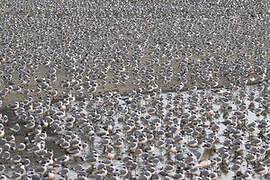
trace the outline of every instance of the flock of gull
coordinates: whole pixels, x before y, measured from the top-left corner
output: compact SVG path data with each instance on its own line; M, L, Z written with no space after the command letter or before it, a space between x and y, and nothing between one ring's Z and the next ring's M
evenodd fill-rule
M2 0L0 4L0 180L9 179L45 179L49 180L86 179L106 180L123 179L153 180L188 179L204 180L211 179L270 179L270 89L269 34L269 4L268 0L254 1L167 1L90 1L69 0L57 1L50 0L42 1L12 1Z

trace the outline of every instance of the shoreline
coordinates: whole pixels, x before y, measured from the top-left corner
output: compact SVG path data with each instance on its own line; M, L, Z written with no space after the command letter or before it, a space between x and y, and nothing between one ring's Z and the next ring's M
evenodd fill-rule
M0 109L9 109L9 105L15 102L19 102L24 100L24 98L17 98L15 101L14 99L11 101L5 101L6 97L3 102L2 108L1 106ZM64 100L63 96L65 96L64 94L60 94L58 95L52 99L52 104L54 104L60 101L62 101ZM94 95L92 96L99 97L103 94L102 93L109 91L112 89L102 89L104 90L100 90L92 94ZM171 88L161 88L161 93L166 93L175 92L177 91ZM260 84L264 82L269 80L267 77L265 80L261 81L248 82L247 85L247 86ZM211 87L211 89L226 88L228 88L228 82L223 83L215 87ZM120 92L120 96L127 96L127 95L131 90L135 90L134 89L130 89L125 91ZM34 98L35 101L37 101L47 96L46 95L45 93L44 95L36 96ZM189 85L183 87L179 92L183 92L188 90L189 87L191 87L190 83ZM76 97L75 101L79 101L87 97L87 95L85 95L81 97ZM203 87L198 86L197 89L198 90L206 89L204 87ZM143 90L142 94L149 94L152 92L144 91ZM12 96L11 94L10 96ZM10 103L7 103L8 102Z

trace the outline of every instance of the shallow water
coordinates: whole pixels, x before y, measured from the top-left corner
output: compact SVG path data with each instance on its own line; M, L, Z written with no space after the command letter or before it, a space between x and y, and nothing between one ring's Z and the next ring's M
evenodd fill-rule
M189 148L185 145L190 141L196 139L190 135L183 136L183 141L181 145L181 153L185 156L191 153L190 149L202 155L205 149L201 146L204 144L200 144L195 148ZM215 144L217 148L223 147L222 143L229 137L224 136L224 131L226 130L226 126L220 123L225 120L221 117L212 119L214 122L220 125L220 128L218 132L215 132L215 135L219 143ZM172 101L166 99L169 93L164 93L157 97L162 97L165 99L161 102L163 103L164 113L165 117L169 111L164 108L169 104L173 106L171 108L176 107L172 103ZM115 121L114 129L123 129L123 123L118 122L117 119L121 116L121 112L116 112L112 117ZM258 117L250 111L248 111L247 119L247 123L255 122L264 118L262 117ZM233 179L234 173L230 170L226 169L226 173L220 173L220 179ZM244 132L241 148L244 152L243 156L245 156L247 151L249 150L245 149L244 144L248 142L249 134ZM153 153L157 156L164 157L167 151L166 149L160 149L156 147ZM98 142L99 142L103 139L97 136L96 135L96 140L93 146L100 155L103 153L103 150L99 148ZM186 102L188 108L189 98L192 98L187 92L183 92L179 95L183 97L183 102ZM128 151L128 141L123 140L123 144L124 146L121 152L123 157ZM148 107L150 101L142 100L139 105L148 109L152 106ZM238 108L231 99L228 103L232 108L231 112L237 111ZM165 156L164 161L159 163L156 168L160 169L165 166L167 161ZM112 164L113 163L115 167L121 169L121 161L113 160ZM247 162L243 161L241 165L241 171L244 172L247 170ZM213 110L218 111L220 107L219 103L213 102ZM139 168L133 171L131 175L140 174L144 170ZM118 100L120 105L125 107L126 103L122 99L127 97L123 97ZM216 100L222 96L209 92L207 93L215 97ZM143 160L137 158L138 165L141 165L143 168ZM254 87L247 88L247 93L254 91ZM208 158L211 159L218 156L215 152ZM213 131L208 128L205 128L207 135ZM217 167L213 167L209 166L210 171L216 171ZM257 127L253 135L255 136L258 134L259 130ZM199 156L195 162L195 165L199 163L201 157ZM187 108L183 108L183 114L188 112ZM140 115L145 117L149 113L145 112ZM239 92L235 91L233 94L234 96L238 96ZM259 96L259 92L255 91L255 98ZM172 99L178 94L176 93L170 93L172 95ZM203 122L206 126L210 124L210 121ZM196 113L197 118L203 116L199 113ZM108 118L104 117L102 120L100 125ZM247 99L243 101L248 104L251 102ZM70 178L74 178L75 174L70 174ZM86 110L83 112L87 115L90 113ZM174 134L179 134L180 132L178 129ZM90 107L95 108L97 104L94 104ZM152 115L151 119L157 118L156 116ZM178 119L176 124L180 124L180 119ZM88 168L87 162L83 167ZM253 176L253 178L259 178L259 176ZM204 90L200 90L199 89L198 94ZM177 118L175 115L170 118ZM229 168L233 163L228 164ZM76 106L76 101L72 106ZM141 124L140 120L137 124ZM267 143L266 141L261 144ZM258 103L254 105L258 106ZM96 124L97 127L100 124ZM125 134L123 137L126 138Z
M63 130L55 132L51 123L49 129L43 128L49 137L46 138L47 148L54 152L54 158L57 158L68 153L58 145L58 140L68 134L75 134L78 139L83 143L87 144L88 148L83 149L78 157L73 158L64 166L69 168L68 179L76 179L78 173L73 170L76 165L80 164L86 170L93 166L93 174L96 172L95 168L100 164L105 162L108 158L106 154L107 148L100 146L104 138L109 139L109 146L114 147L112 152L115 156L110 162L111 166L119 170L114 172L115 176L118 176L118 172L126 166L124 161L125 157L133 157L133 162L137 162L137 168L130 170L129 178L134 178L138 177L145 172L146 165L150 159L144 159L142 154L136 156L130 148L129 136L137 137L136 133L142 132L146 135L154 134L154 139L149 141L144 145L140 145L136 148L146 152L146 147L154 147L153 153L147 153L151 157L155 157L160 160L155 167L157 174L169 164L173 164L174 170L169 173L170 178L175 174L178 164L174 153L169 151L168 146L173 145L176 149L176 153L182 154L184 158L192 157L193 163L179 171L185 173L187 179L202 175L200 174L201 170L206 169L210 172L215 172L219 175L219 179L234 179L235 173L230 169L235 162L236 152L229 147L233 144L228 146L229 157L223 160L228 164L212 164L204 168L200 168L196 175L192 175L188 172L205 160L210 160L214 163L216 158L221 156L217 149L225 147L224 143L229 140L233 140L233 132L226 136L226 132L234 126L223 124L226 119L237 126L241 134L240 148L243 153L240 157L241 167L238 171L244 173L247 169L251 169L259 167L260 163L248 163L245 158L251 146L262 150L269 142L269 140L260 136L260 132L263 128L265 132L269 132L269 123L264 127L259 127L256 125L252 136L259 137L263 142L259 145L250 146L248 150L246 144L250 144L250 134L247 129L239 127L238 123L244 122L244 126L253 122L257 123L263 120L269 121L269 115L265 116L258 116L246 108L242 111L241 106L235 99L241 95L240 90L231 93L231 98L227 102L231 109L225 119L224 119L220 109L222 104L220 100L225 97L217 92L224 91L228 91L225 89L217 89L212 91L202 90L191 93L187 91L179 93L163 93L154 97L138 100L133 107L130 102L134 100L124 97L117 98L111 97L105 101L101 98L95 102L90 98L82 105L82 101L73 102L63 118L58 120ZM163 98L160 102L161 106L158 108L163 111L163 116L160 116L161 112L152 114L148 113L150 109L154 107L154 101ZM257 90L257 86L250 86L245 89L246 94L255 93L255 99L263 94ZM104 110L108 112L116 107L105 105L110 101L114 101L123 108L106 114ZM245 120L239 120L233 118L235 112L247 112ZM88 163L87 157L95 152L97 155L97 162L92 164ZM84 128L87 124L93 128L93 135L85 135ZM258 158L258 162L269 157L270 151L262 154L257 153ZM73 127L67 128L67 121L70 117L74 117L75 121ZM208 108L201 104L206 101L207 97L213 97ZM242 105L248 106L251 101L246 98L242 98ZM183 138L179 144L173 142L177 134ZM166 135L159 137L155 134L157 130L163 130ZM120 140L123 148L117 149L114 144ZM52 105L51 108L57 112L61 111L58 106ZM34 162L26 169L29 173L34 167ZM197 97L196 107L192 109L191 107L194 102L194 97ZM214 138L210 144L211 147L206 148L205 146L211 138ZM165 147L159 147L158 141L164 141ZM261 176L253 172L253 179L261 178ZM197 144L191 147L187 144L195 140ZM256 109L262 104L253 101ZM99 136L99 131L108 134L103 137ZM173 102L178 95L180 100L177 104ZM103 129L111 123L111 130ZM129 130L125 129L129 124L134 127ZM155 119L160 119L160 124L154 123ZM41 159L33 154L30 158ZM150 130L152 125L156 126L156 130ZM213 130L213 125L220 127L216 130ZM116 135L120 135L120 139L112 138ZM201 131L195 133L196 129L201 127ZM12 171L7 170L6 173L10 176ZM16 141L23 138L16 136ZM177 127L175 131L171 129L173 126ZM209 117L210 111L215 114ZM120 120L121 117L127 117L127 119ZM198 120L203 117L207 118L203 120ZM101 112L101 117L97 114ZM88 172L88 177L92 174ZM187 121L183 124L185 118ZM141 113L135 114L136 111ZM183 117L185 113L187 117ZM43 117L39 117L41 121ZM88 139L92 136L92 140Z

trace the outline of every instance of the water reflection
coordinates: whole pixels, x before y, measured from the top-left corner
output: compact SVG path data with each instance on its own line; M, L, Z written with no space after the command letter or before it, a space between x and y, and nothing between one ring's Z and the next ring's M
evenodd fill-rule
M261 139L260 134L268 128L268 126L259 128L257 122L267 120L268 116L256 115L256 112L250 110L246 107L253 101L255 108L262 106L259 102L255 102L247 97L252 92L254 92L254 99L261 97L261 93L256 90L256 86L247 87L245 96L241 90L231 92L224 89L219 89L214 91L199 90L195 92L168 93L160 94L150 98L146 95L134 104L130 104L128 97L121 97L118 99L111 98L106 101L116 101L117 106L115 104L108 116L102 115L98 120L94 118L99 114L92 115L91 111L101 108L107 103L101 100L97 103L92 103L90 107L89 101L87 101L82 112L87 118L92 120L93 126L98 130L94 132L104 131L104 137L94 135L95 139L93 143L91 151L96 151L101 162L108 158L106 147L102 147L101 143L105 137L109 141L108 145L113 147L112 153L114 157L111 161L115 169L123 170L128 169L130 172L128 178L144 176L148 163L155 167L155 171L152 175L165 171L166 167L170 164L173 168L167 173L169 177L173 177L182 172L186 178L201 176L214 176L216 174L222 179L232 179L237 175L244 177L249 169L253 170L260 167L262 163L251 163L246 159L248 154L255 153L256 161L260 162L267 158L269 151L265 152L264 147L269 142L265 139ZM121 134L121 138L117 139L121 141L121 148L117 148L111 136ZM135 168L128 167L127 163L122 160L126 158L130 158ZM250 145L252 140L260 137L262 143ZM255 122L256 124L254 131L250 133L248 126ZM105 126L109 126L110 122L112 125L112 131L100 130ZM144 141L142 136L149 136L153 134L153 140L148 140ZM154 164L151 162L151 158L155 158L159 161ZM256 152L251 152L249 145L256 149ZM80 102L76 102L71 105L76 108ZM194 172L192 171L194 167L199 167L198 171ZM131 143L130 140L136 141L137 147ZM183 167L178 164L180 161L184 162ZM84 167L89 169L89 164L85 163ZM261 177L252 173L254 178ZM184 156L180 160L178 156ZM263 154L259 154L261 150Z
M11 156L20 155L23 160L19 163L25 170L25 174L38 173L45 166L48 172L54 173L56 178L65 177L75 180L78 176L96 179L116 178L121 179L161 179L166 178L170 179L215 178L223 179L246 178L250 177L254 179L267 177L270 151L269 140L269 115L265 112L268 105L267 101L268 86L262 90L256 86L250 86L243 89L233 91L228 89L202 90L194 90L176 93L146 94L120 97L110 94L103 97L93 97L74 102L68 105L63 102L59 102L53 105L44 116L33 115L19 122L23 115L17 110L4 128L7 134L12 134L12 130L6 128L17 123L21 125L21 130L16 135L15 143L26 143L25 151L16 152L16 148L11 152ZM14 169L18 169L12 165L2 172L14 178ZM32 118L36 124L34 131L30 131L27 125ZM3 151L11 144L12 140L7 144L3 139L2 144ZM26 168L24 164L24 159L28 159L32 162ZM1 156L2 164L4 156L2 152Z

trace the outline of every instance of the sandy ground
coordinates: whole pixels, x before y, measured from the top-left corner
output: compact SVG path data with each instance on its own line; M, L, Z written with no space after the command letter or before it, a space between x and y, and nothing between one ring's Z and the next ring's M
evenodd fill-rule
M265 66L270 63L269 42L267 41L267 28L262 26L269 24L269 15L262 18L258 16L246 18L246 11L239 10L235 13L235 17L229 17L235 22L227 30L230 34L237 32L235 40L223 38L218 43L225 43L229 42L230 49L225 53L223 48L216 48L214 33L224 35L222 29L211 34L206 34L212 42L200 47L202 52L199 52L191 46L195 46L192 40L197 38L195 36L187 38L187 42L183 42L183 47L179 49L181 56L172 59L171 66L174 74L182 71L182 67L177 66L184 59L188 59L188 61L196 64L200 60L202 65L207 58L214 56L219 57L219 56L232 62L245 57L246 61L252 64L255 59L261 57ZM14 40L21 38L11 38L9 33L5 32L1 32L2 29L1 24L5 25L4 30L10 29L15 33L21 34L20 28L11 29L17 23L8 21L8 17L18 16L26 21L24 22L17 22L20 26L26 22L31 22L30 17L36 16L30 11L19 7L14 8L1 6L7 2L1 0L0 5L0 70L4 72L0 74L0 91L10 87L1 81L5 76L12 75L13 83L16 85L20 83L19 73L16 71L11 73L3 71L3 67L12 65L15 61L21 61L16 57L16 48L17 42ZM5 114L12 118L9 122L8 127L12 125L18 121L13 111L6 107L11 103L22 100L30 96L37 100L45 97L49 94L43 91L37 92L37 84L34 79L37 78L45 78L50 74L48 66L43 65L39 65L35 72L31 74L30 84L24 86L23 90L29 89L30 93L26 95L23 91L20 93L12 91L2 98L3 103L3 107L0 107L0 113ZM139 87L144 88L146 84L137 85L133 82L139 76L132 74L127 82L116 85L111 82L113 73L111 68L107 74L106 84L98 87L94 95L98 96L104 92L115 88L119 89L121 94L125 94L130 91ZM52 88L58 91L58 95L55 97L55 101L62 99L63 93L63 89L60 84L61 80L70 80L73 75L62 68L57 71L57 81L50 84ZM170 82L164 82L158 79L156 82L163 92L174 91L174 87L180 83L174 75ZM199 84L202 80L192 73L196 71L196 67L189 66L188 82L185 86L183 91L195 84ZM31 32L24 34L26 50L31 52L32 48L39 51L40 43L34 42L30 48L28 42L32 41ZM149 49L144 49L142 54L144 55L139 64L139 68L145 67L152 57ZM54 150L56 156L63 154L63 150L55 146L54 139L47 141L46 147L50 150ZM220 78L220 84L216 87L227 86L229 83L228 79L219 73L213 75ZM16 136L16 142L22 141L22 138L28 136L23 128ZM258 10L262 6L269 6L269 2L266 0L257 1ZM194 18L194 27L200 29L203 22ZM96 50L107 40L106 39L93 43ZM153 74L158 75L161 67L155 64ZM10 44L15 53L11 55L5 51ZM88 70L95 72L98 67L93 67L90 60ZM256 72L245 74L245 78L256 77ZM210 17L207 19L219 24L219 19L215 17ZM160 63L166 63L166 58L162 57L162 50L159 58ZM57 137L48 129L46 129L47 134L52 137ZM54 44L53 42L46 44L52 49L54 49ZM270 79L270 70L269 68L265 79ZM13 134L9 129L6 133L8 137ZM131 65L126 71L132 72L133 68ZM261 83L257 81L251 82L250 80L248 84ZM184 34L180 39L185 39L188 34ZM5 56L12 56L9 60L5 60ZM264 8L262 14L269 14ZM169 20L164 20L165 24L170 24ZM28 157L32 160L33 156L29 153ZM34 21L33 26L36 26L38 21ZM245 43L234 43L241 40ZM74 89L71 93L78 94ZM131 55L133 49L128 49ZM96 82L102 82L97 77ZM251 45L257 46L252 50ZM77 31L72 27L70 31ZM83 96L88 94L83 91ZM231 11L237 11L236 7ZM255 29L248 29L255 26ZM91 36L88 41L92 41ZM136 42L131 42L135 46ZM22 54L25 52L18 50ZM257 10L255 8L255 16ZM212 28L205 25L210 29Z
M33 78L29 85L28 85L23 88L28 89L32 92L28 95L24 95L22 91L21 93L11 92L3 99L3 106L5 106L16 101L19 101L24 99L30 96L37 100L47 96L47 92L36 93L35 90L37 87L37 85ZM131 76L129 80L125 83L121 83L117 85L116 85L112 83L108 83L105 85L97 88L97 92L93 93L96 97L106 91L116 88L122 93L120 94L124 94L130 91L139 87L143 87L147 86L143 84L138 86L134 84L134 76ZM70 75L68 72L61 71L57 72L58 80L52 84L53 89L55 89L59 92L58 94L55 98L55 100L61 99L63 94L63 89L60 85L60 82L63 80L69 79ZM161 81L157 81L157 83L161 88L163 92L174 92L174 89L175 85L179 84L179 81L175 78L173 78L170 82L166 83L165 83ZM42 65L38 68L38 69L34 76L36 76L40 78L45 77L48 73L48 69ZM219 86L216 87L219 87L226 86L230 83L228 81L225 77L219 76L218 76L221 80ZM185 86L183 90L186 90L188 87L192 86L192 83L197 82L201 82L200 80L196 79L195 80L190 80ZM172 65L173 68L175 73L179 72L179 70L175 67L177 66ZM256 81L254 82L249 82L249 84L254 84L261 83ZM16 83L16 73L14 73L15 81ZM76 93L75 89L71 92ZM270 79L269 75L266 79ZM1 86L1 91L3 88L3 86ZM178 60L174 60L175 62ZM156 70L158 69L157 67Z
M175 53L179 56L172 58L171 65L174 74L183 70L178 65L183 59L187 58L189 62L193 62L196 64L200 60L202 64L208 57L220 57L229 61L237 61L244 58L246 62L253 63L254 59L261 58L265 64L270 62L269 43L267 40L267 28L269 24L269 2L265 0L253 1L243 3L244 9L238 8L238 4L233 1L226 4L228 12L221 11L224 6L209 2L209 16L198 13L191 8L185 14L179 25L172 24L170 20L177 22L172 16L175 15L167 10L165 5L160 2L146 4L150 9L156 6L162 9L164 5L164 12L157 9L157 14L166 12L165 17L160 24L156 24L152 27L148 26L148 22L144 22L143 19L136 19L133 13L129 18L135 22L131 25L141 26L150 37L148 45L158 37L162 35L166 28L172 28L172 30L182 32L177 35L170 35L168 40L162 40L170 43L175 42L174 38L183 43ZM66 50L66 41L72 33L77 31L76 26L76 20L68 22L72 25L67 31L66 29L64 37L56 36L54 33L47 35L42 32L38 33L31 30L35 27L45 22L46 18L41 19L40 17L52 12L56 15L55 19L51 22L53 26L52 32L57 32L59 21L66 20L71 15L68 13L77 13L76 8L67 13L59 6L60 9L55 9L51 7L47 7L43 10L40 9L47 4L33 3L30 1L13 6L12 3L17 2L2 1L0 5L0 21L4 31L0 32L0 47L3 51L0 55L0 67L11 65L15 61L19 61L16 54L20 54L23 56L28 53L43 53L42 46L52 51L58 46ZM41 78L49 75L49 68L41 64L36 71L31 76L30 83L23 88L32 91L27 95L23 93L14 93L12 91L2 98L4 106L32 95L35 99L41 98L47 95L47 92L35 93L38 84L34 81L35 76ZM138 87L145 87L145 84L139 85L133 83L138 76L131 73L129 80L125 83L121 83L117 85L111 83L112 70L109 70L105 85L98 87L94 95L98 95L113 88L118 88L122 94ZM108 38L99 39L95 36L91 34L82 41L82 45L86 50L90 46L86 44L91 42L92 49L98 49L105 44ZM59 92L56 99L61 98L63 89L60 86L60 81L71 78L71 74L61 68L57 73L57 81L52 84L52 88ZM163 91L173 91L174 86L180 83L175 76L170 81L165 83L159 80L155 81ZM139 68L146 66L153 57L151 56L152 50L146 48L142 50L143 58L140 59ZM127 56L131 56L136 48L137 43L136 39L130 39L127 34L122 33L123 41L132 44L128 49ZM0 78L12 74L15 86L19 83L19 75L16 71L12 73L3 71ZM199 84L201 80L188 74L189 81L185 86L184 90L189 87L195 82ZM190 27L184 23L193 23L192 30L199 32L204 36L198 37L188 33ZM217 73L216 76L220 78L220 86L227 85L229 80ZM52 38L52 40L44 42L35 41L35 36ZM166 57L161 47L159 59L160 63L166 62ZM21 38L11 36L7 29L12 30L14 34L18 34L23 33ZM154 65L154 74L158 75L161 66ZM65 8L72 8L74 2L66 1ZM0 91L9 86L4 83L0 83ZM21 48L17 51L18 41L23 45L25 50ZM10 21L9 18L21 18L23 21ZM221 13L222 18L215 16L211 17L210 14ZM94 72L95 68L91 67L91 61L90 59L88 69ZM112 38L119 38L120 34L112 34ZM251 12L244 10L249 7L255 8ZM95 33L99 33L103 29L91 30ZM246 78L252 75L256 76L256 72L253 74L245 74ZM10 47L14 52L4 52ZM132 65L126 71L132 72ZM189 67L192 73L196 70ZM80 17L84 19L86 15L84 14ZM107 5L105 5L99 8L104 9ZM213 10L216 6L221 9ZM106 25L111 23L104 20ZM190 5L183 3L183 7ZM34 4L33 10L29 9ZM223 47L224 43L228 48ZM139 6L141 1L137 1ZM80 4L77 9L81 9ZM13 26L15 22L18 26ZM268 79L270 73L268 69ZM98 83L101 79L96 79ZM196 41L201 44L195 44ZM89 27L81 27L87 29ZM20 40L24 37L24 41ZM8 61L5 57L9 57ZM51 12L48 10L52 8ZM26 31L22 30L24 27ZM116 13L115 17L118 18Z

